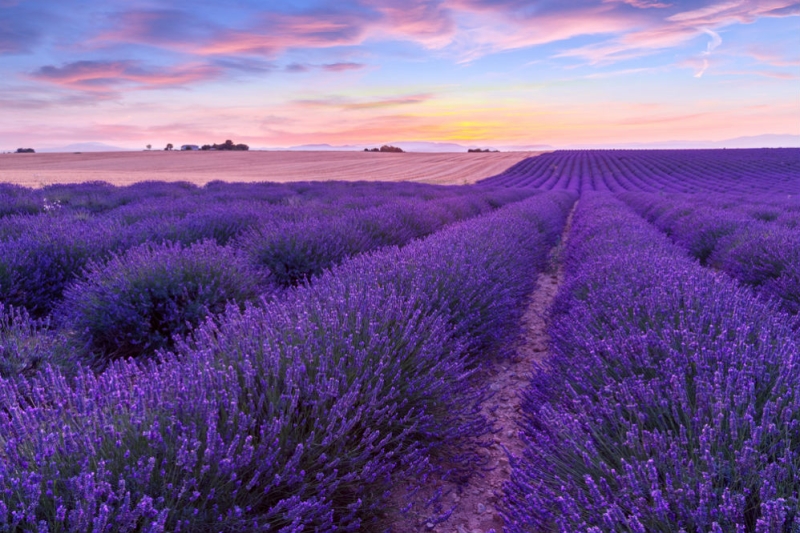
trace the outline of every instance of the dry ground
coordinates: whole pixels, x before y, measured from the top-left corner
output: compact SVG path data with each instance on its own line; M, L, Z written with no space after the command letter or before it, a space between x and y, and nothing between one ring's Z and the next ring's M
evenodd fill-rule
M58 183L70 183L100 180L120 186L147 180L170 181L189 181L200 185L216 180L235 182L269 181L284 182L318 180L345 180L416 181L435 184L467 184L499 173L521 160L542 152L460 153L380 153L358 152L271 152L263 151L241 152L185 152L145 151L139 152L0 154L0 182L10 182L29 187L37 187Z
M561 251L569 235L576 204L572 209L562 234L560 243L552 250L550 271L539 274L535 290L529 296L526 312L522 319L522 332L513 357L486 370L484 374L479 376L475 386L487 386L490 394L481 405L481 412L495 429L492 445L483 451L487 467L471 477L467 486L459 486L454 483L443 482L443 509L453 511L443 524L426 523L426 509L411 516L404 516L396 511L390 512L389 525L392 533L502 533L504 523L497 506L502 497L503 484L509 481L512 469L508 456L521 457L525 448L519 430L523 394L537 365L547 357L550 339L548 333L550 309L564 277ZM400 501L395 501L395 507L401 507ZM429 497L431 491L424 491Z

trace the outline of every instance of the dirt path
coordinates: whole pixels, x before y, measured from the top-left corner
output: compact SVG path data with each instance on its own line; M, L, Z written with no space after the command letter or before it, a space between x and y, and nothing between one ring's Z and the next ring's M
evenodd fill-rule
M534 363L542 361L547 353L549 338L547 331L547 314L563 278L563 272L560 253L571 226L573 207L562 235L561 244L553 251L551 268L540 275L535 289L530 295L526 312L523 318L523 330L520 341L512 358L499 364L493 369L479 378L479 383L487 385L492 394L482 404L482 413L494 426L497 432L493 437L493 445L485 449L487 471L474 475L466 486L447 485L444 490L443 507L454 509L449 518L440 524L424 523L417 525L411 524L413 519L391 527L392 533L430 532L437 533L486 533L494 529L498 533L502 531L503 521L496 507L502 496L502 485L510 478L511 470L508 453L518 457L523 452L523 444L518 434L518 423L522 392L528 386Z

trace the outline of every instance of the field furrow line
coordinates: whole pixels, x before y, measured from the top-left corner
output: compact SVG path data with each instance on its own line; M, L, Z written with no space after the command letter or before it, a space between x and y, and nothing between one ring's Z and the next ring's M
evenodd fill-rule
M488 393L479 410L494 429L490 445L484 448L486 467L481 471L474 474L465 486L454 483L442 483L442 507L448 510L443 521L425 521L423 513L403 519L391 527L392 533L410 533L420 531L429 531L435 533L475 533L502 532L504 523L496 504L501 501L503 485L509 480L512 472L511 460L521 456L525 445L520 437L519 426L523 391L528 387L531 375L546 358L549 344L549 311L564 277L561 252L570 232L572 218L578 202L575 202L570 212L559 242L552 250L550 268L538 275L536 286L528 300L520 336L511 358L486 369L478 377L474 386L486 389Z

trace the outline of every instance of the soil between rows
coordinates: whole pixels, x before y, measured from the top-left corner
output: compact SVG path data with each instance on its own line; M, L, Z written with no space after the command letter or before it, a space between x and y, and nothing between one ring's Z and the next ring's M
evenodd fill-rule
M485 533L502 531L503 520L496 505L501 501L503 484L510 479L511 471L509 456L520 457L525 447L518 432L523 390L528 386L537 363L541 363L546 357L549 343L548 326L548 312L563 280L563 267L560 254L571 227L572 216L575 210L574 205L559 243L551 253L552 262L549 270L539 274L536 287L530 295L523 319L521 336L511 358L485 371L477 380L476 386L487 386L490 393L481 405L481 412L495 429L491 445L483 449L486 465L483 471L474 473L466 485L443 482L443 508L452 508L452 514L444 521L438 524L424 521L424 512L406 515L397 514L391 521L390 528L391 533L431 532L436 533Z

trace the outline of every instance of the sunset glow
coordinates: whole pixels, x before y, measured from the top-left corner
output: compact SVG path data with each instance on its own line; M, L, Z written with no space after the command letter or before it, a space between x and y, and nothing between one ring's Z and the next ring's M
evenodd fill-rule
M313 0L168 3L134 0L109 3L96 1L0 0L0 152L23 146L46 148L85 142L100 142L131 149L235 140L259 149L309 144L356 145L406 141L450 142L491 147L614 145L676 141L713 141L759 135L800 135L800 4L789 0L583 0L566 2L505 0L365 0L340 2Z

